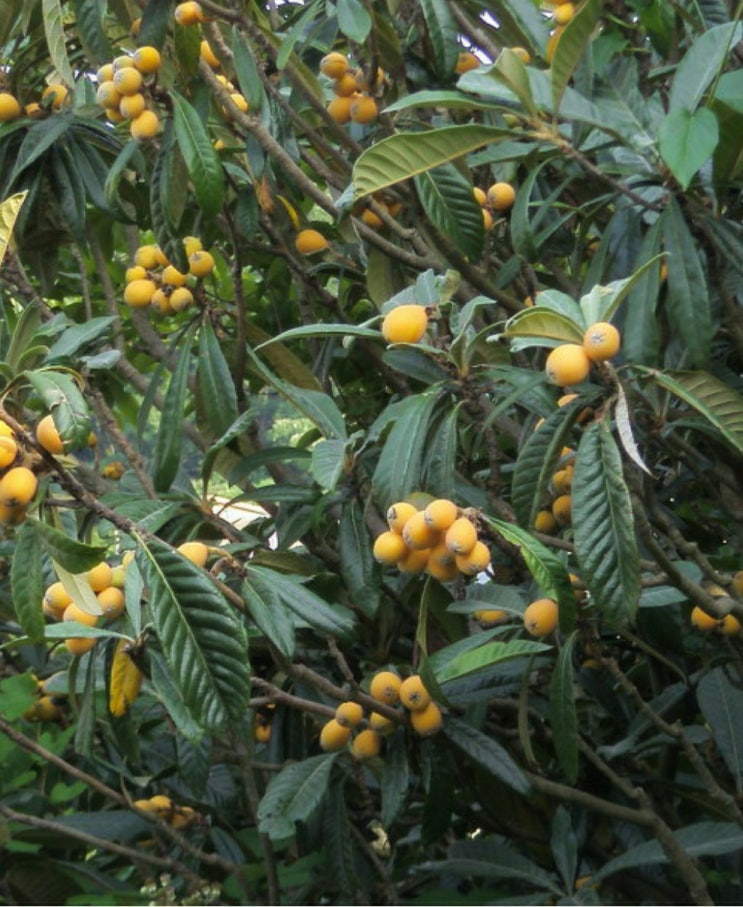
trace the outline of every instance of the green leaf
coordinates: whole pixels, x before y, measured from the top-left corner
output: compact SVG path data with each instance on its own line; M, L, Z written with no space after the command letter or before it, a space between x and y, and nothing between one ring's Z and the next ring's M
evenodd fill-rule
M655 256L643 262L630 277L613 281L607 285L595 285L588 294L581 297L579 304L584 317L583 321L586 328L600 321L610 321L621 303L644 276L649 271L661 260L661 256Z
M287 609L295 614L300 620L320 633L340 637L344 637L351 633L355 626L354 615L343 605L331 605L300 583L274 570L254 564L250 566L248 581L254 576L263 581L264 587L271 587Z
M149 0L142 10L142 20L137 38L138 46L150 45L161 48L165 40L169 26L172 21L172 6L169 0Z
M105 556L107 550L106 546L92 545L85 544L69 537L46 523L27 517L27 522L33 527L49 556L71 573L84 573L102 561Z
M528 794L530 790L530 783L520 768L507 751L493 738L484 734L463 720L449 716L444 723L443 731L453 744L504 784L519 793Z
M692 114L686 107L677 107L666 115L660 127L658 139L660 153L665 162L680 184L683 189L687 188L696 174L712 155L719 141L719 131L717 118L710 108L699 108Z
M532 116L538 115L531 89L528 72L520 56L507 48L502 50L489 72L505 84L519 100L521 105L528 114Z
M355 325L320 322L290 329L270 338L256 347L256 352L276 343L280 343L299 338L318 337L325 338L331 336L348 337L361 337L380 340L380 330Z
M459 417L463 401L444 411L432 428L429 447L424 456L423 471L426 489L435 496L452 499L456 497L455 487L456 473L456 461L459 439Z
M381 578L381 571L373 556L369 533L367 529L362 508L356 499L352 498L344 507L341 516L339 528L338 547L340 558L340 571L354 604L366 617L373 618L379 605Z
M259 831L274 840L282 840L293 836L295 832L295 822L308 820L319 806L325 796L333 766L338 754L328 753L309 758L288 765L272 778L259 805L257 813Z
M678 202L672 196L663 215L663 241L668 254L668 285L667 304L672 328L685 343L687 356L693 368L702 366L709 359L713 328L709 298L704 270L701 263L697 243L690 231Z
M86 613L97 616L102 615L102 609L90 585L86 573L74 573L67 570L59 563L53 562L55 572L67 593L75 604ZM46 627L46 637L56 627Z
M659 345L659 335L656 311L660 286L660 261L646 269L629 294L625 311L625 318L622 343L625 356L628 362L650 365L657 361ZM635 265L643 265L656 258L661 249L661 222L658 218L644 236L635 260Z
M409 787L409 779L410 775L404 734L398 732L390 738L385 755L380 782L382 803L381 810L381 822L383 827L389 828L395 820L404 806Z
M326 789L326 795L324 804L322 828L323 843L326 859L326 871L337 889L343 902L351 902L358 885L358 868L354 858L355 844L353 830L349 817L349 807L345 792L345 777L336 777L331 780Z
M249 694L249 671L246 635L242 624L206 573L187 559L155 540L142 545L137 559L149 592L149 611L166 659L189 711L200 724L209 729L223 729L230 720L237 721L244 715Z
M238 407L235 386L221 346L217 339L210 319L206 318L202 324L199 336L199 357L197 371L201 401L208 425L217 437L223 435L237 419Z
M572 826L570 814L564 806L560 805L555 811L552 823L550 845L555 862L567 890L572 890L577 873L578 857L578 846L576 834Z
M38 344L38 330L41 324L41 310L38 304L32 302L23 308L13 330L5 357L5 363L10 370L11 374L16 375L24 357L30 349ZM2 212L2 205L0 205L0 215Z
M74 85L74 77L67 54L66 48L62 6L59 0L42 0L42 15L48 50L52 62L64 83L69 86Z
M538 304L532 307L521 310L508 321L502 336L508 339L519 338L533 338L555 340L561 343L582 343L585 328L575 322L568 316L551 310Z
M47 353L46 360L50 361L69 357L76 353L87 344L96 341L100 343L104 338L108 327L118 320L113 316L99 316L91 319L81 324L72 324L64 329Z
M371 17L362 3L357 0L337 0L336 7L339 29L348 38L358 44L363 44L371 31L372 25Z
M415 177L415 185L422 205L429 218L439 231L449 238L461 253L473 260L479 260L482 255L485 234L481 208L474 199L470 182L453 164L446 164Z
M736 451L743 454L743 396L723 381L703 371L676 371L662 372L642 369L646 374L650 375L655 383L664 388L700 413Z
M346 443L341 439L334 438L319 441L313 446L311 454L311 472L314 479L323 489L331 491L335 489L343 473L346 462Z
M96 0L74 0L73 6L77 28L85 51L91 62L100 65L107 61L111 60L113 55L111 45L106 34L103 23L102 8Z
M630 497L623 475L621 456L606 421L592 423L584 430L577 453L572 490L572 524L574 529L575 549L582 579L586 584L598 610L608 623L620 627L634 621L640 593L640 569Z
M603 7L603 0L589 0L577 7L575 14L565 27L556 44L551 62L552 99L554 114L558 112L566 89L582 58L586 47L591 39Z
M245 600L249 613L259 629L274 646L287 658L292 658L295 648L295 633L292 615L272 586L258 573L251 569L250 577L242 584L242 595Z
M353 178L356 199L367 195L461 157L482 146L508 137L510 133L506 130L473 124L447 127L416 133L402 133L384 138L367 149L358 157L354 165Z
M420 487L421 468L427 444L428 430L437 400L436 393L427 393L407 398L394 405L395 423L386 440L373 475L372 482L375 497L385 508L392 503L403 499L406 495ZM387 412L391 415L392 405Z
M427 34L433 54L432 62L434 71L439 78L445 78L454 72L460 47L458 43L458 27L446 0L421 0L420 6L425 20Z
M152 220L152 226L157 242L174 265L183 271L187 271L187 263L178 229L178 225L185 209L187 194L184 189L187 178L182 156L176 138L172 119L168 118L165 122L159 149L155 158L150 181L150 213Z
M25 377L40 396L47 410L53 414L55 425L64 443L73 449L83 447L87 444L90 431L90 419L87 405L79 385L76 374L49 368L25 373Z
M10 578L11 595L17 619L24 632L33 642L44 638L44 616L42 610L42 602L44 594L44 583L42 567L42 555L40 538L32 522L27 519L17 530L15 536L15 547L11 563Z
M175 134L189 174L193 183L197 200L201 209L206 217L213 217L221 208L225 190L224 176L219 158L196 110L180 95L173 93Z
M729 771L734 779L737 794L743 790L743 691L729 679L726 667L718 666L704 674L697 685L696 692L700 709Z
M180 465L183 442L183 425L186 396L188 389L188 375L192 357L191 348L191 339L195 328L193 324L179 343L180 350L163 403L155 446L152 469L155 488L160 492L167 491L176 477Z
M38 701L38 680L29 673L20 673L4 677L0 682L0 716L7 721L14 721L19 718Z
M258 72L254 55L238 27L234 25L231 32L231 40L230 44L233 54L233 60L240 90L248 102L250 110L256 112L260 111L266 99L264 90Z
M324 0L312 0L305 8L303 13L297 19L289 32L279 45L276 60L276 66L278 70L284 69L292 55L296 43L305 36L313 21L317 17L321 7L325 10Z
M668 100L669 112L681 108L686 108L692 112L696 109L707 88L722 68L733 47L740 39L743 28L740 23L726 23L709 29L696 39L677 67L670 90Z
M185 738L194 743L198 742L203 738L204 730L194 718L184 700L180 686L167 663L165 658L160 652L154 651L149 654L151 670L150 680L154 689L178 731Z
M479 646L472 650L462 653L453 659L445 663L436 673L437 681L442 684L460 677L468 675L502 662L550 650L551 646L530 640L515 639L507 642L498 641Z
M550 721L555 749L560 765L569 784L575 785L578 775L578 731L573 679L573 652L577 639L577 631L574 631L563 644L555 664L550 685Z

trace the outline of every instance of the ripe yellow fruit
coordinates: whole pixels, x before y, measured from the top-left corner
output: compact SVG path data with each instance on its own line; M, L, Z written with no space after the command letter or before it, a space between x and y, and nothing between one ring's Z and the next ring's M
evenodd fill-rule
M37 424L35 432L37 441L41 447L49 453L55 455L63 454L64 449L64 445L54 422L53 416L47 413Z
M550 36L546 44L544 57L546 62L550 64L554 55L557 45L564 30L564 26L557 26Z
M123 54L114 58L112 62L112 68L114 74L122 69L134 68L134 63L132 57L128 54Z
M368 760L378 755L381 749L382 738L374 729L368 728L358 733L354 739L351 747L351 751L354 758L360 761Z
M194 300L193 295L187 287L180 287L173 290L168 299L169 309L174 312L179 312L191 305Z
M500 181L493 184L487 189L487 204L495 211L505 211L511 208L515 200L516 192L513 186L509 183Z
M463 51L459 53L455 66L455 73L460 75L478 67L482 64L475 54L470 51Z
M525 627L530 634L537 637L542 637L548 635L554 631L558 625L559 616L557 603L553 599L543 598L534 601L528 605L524 612L523 618Z
M257 723L254 727L254 739L260 743L267 743L270 741L271 733L271 723Z
M0 419L0 437L8 437L15 438L15 434L8 424L4 420Z
M205 568L209 555L209 550L207 545L201 542L195 541L189 541L181 544L177 547L177 551L187 559L201 568Z
M137 70L144 74L150 74L155 72L160 68L161 58L159 51L154 47L145 45L139 47L134 53L132 59Z
M429 562L432 561L443 567L449 567L455 564L455 555L446 545L444 540L440 539L435 546L432 547L429 552Z
M552 534L557 528L557 522L551 511L547 510L540 510L536 515L534 525L534 529L539 532L546 534Z
M571 2L565 2L556 6L552 13L553 19L558 26L564 26L575 16L575 5Z
M67 606L73 602L63 585L60 581L56 581L49 586L46 590L44 596L45 601L55 610L59 610L63 613Z
M205 17L201 5L195 0L188 0L177 5L174 11L174 16L179 25L186 26L196 24L204 21Z
M168 265L163 270L161 275L163 283L175 287L182 287L187 282L188 275L180 271L172 265Z
M552 513L559 526L564 526L569 525L571 521L571 506L572 500L570 494L564 494L557 497L552 504Z
M25 116L35 119L41 119L47 116L47 112L38 102L32 102L24 106L24 112Z
M88 571L87 575L87 579L93 591L98 593L111 586L113 574L113 570L107 562L103 561Z
M135 266L144 268L146 270L154 269L158 265L157 254L157 247L152 244L140 246L136 251L134 257L134 262Z
M241 112L245 113L249 110L249 105L247 99L239 92L232 92L230 95L231 100L235 105Z
M132 67L129 67L120 69L114 73L113 82L115 88L118 93L123 96L132 95L140 92L143 82L143 77L140 71Z
M125 596L121 589L112 585L98 592L97 599L103 611L103 616L109 619L114 619L120 616L125 610Z
M382 323L381 329L384 339L389 343L416 343L420 341L426 332L428 321L428 313L426 307L418 304L404 304L391 309L386 315Z
M691 624L697 629L704 632L709 632L715 630L719 627L720 623L719 619L710 615L698 606L695 606L692 610L690 617Z
M720 625L720 630L723 635L738 635L741 631L741 622L733 614L728 613L723 618Z
M146 278L132 281L125 287L124 294L124 301L130 306L136 308L144 307L149 305L156 290L157 286L153 280Z
M440 533L436 530L432 529L426 521L424 511L416 511L406 522L402 531L402 539L409 549L420 550L433 547L440 539Z
M412 504L405 501L391 504L386 513L386 517L389 529L400 534L406 522L413 514L417 512L417 508Z
M99 85L104 82L111 81L113 78L114 72L113 63L106 63L97 70L96 79Z
M80 656L91 650L96 644L97 638L77 637L65 639L65 646L70 653L75 656Z
M15 526L20 524L25 519L26 513L26 508L22 506L16 507L10 507L0 503L0 523L9 526Z
M167 795L155 795L149 799L150 809L159 812L165 812L173 809L173 802Z
M370 685L370 695L376 700L391 706L396 704L399 700L399 694L402 682L400 677L397 674L390 671L380 671L375 674L372 679Z
M122 96L117 90L112 79L99 83L96 94L96 101L99 106L108 109L118 109Z
M395 727L395 722L391 719L377 712L372 712L369 716L368 722L370 727L378 733L384 735L391 733Z
M186 255L188 257L203 250L202 240L195 236L187 236L183 238L183 244Z
M311 229L303 229L296 234L295 241L295 246L298 252L308 255L325 250L329 247L329 242L325 236L317 230Z
M221 62L212 49L208 41L203 39L200 44L200 57L213 69L217 69L221 67Z
M139 265L134 265L126 269L125 274L125 283L129 283L138 279L146 279L148 275L146 269Z
M350 96L337 96L328 103L326 108L328 115L337 123L343 125L351 121L351 105L354 99Z
M38 487L38 481L35 475L29 468L22 466L10 468L0 480L0 504L12 509L21 508L29 504L35 495Z
M562 495L568 493L572 484L574 469L573 465L568 465L563 469L559 470L554 473L552 477L552 485L554 490L557 495Z
M57 702L49 695L44 695L39 698L34 707L34 715L37 720L44 721L54 721L59 719L63 715L63 710Z
M443 716L437 704L432 701L423 709L411 712L410 717L411 724L413 728L419 736L426 737L431 736L439 731L443 724Z
M621 343L620 333L615 326L607 322L597 322L589 327L585 333L583 341L583 348L590 359L595 362L605 361L614 357L619 350Z
M487 203L487 194L482 188L475 186L473 189L473 195L478 204L482 207Z
M430 695L426 689L419 675L411 675L402 682L399 691L399 696L401 704L411 711L418 711L426 708L431 701Z
M63 614L63 621L74 621L92 627L96 625L98 621L98 616L91 614L83 610L72 601L66 608Z
M126 570L125 566L122 564L112 568L111 586L118 588L123 588L125 582Z
M559 386L568 386L578 384L587 378L591 365L590 359L582 346L574 343L564 343L551 351L546 361L545 369L549 381Z
M427 505L424 511L424 519L427 525L434 530L443 531L447 530L458 516L459 509L455 503L447 499L436 499Z
M337 52L331 52L322 58L320 62L320 71L325 75L333 79L337 79L344 75L349 69L348 59L344 54Z
M160 122L156 113L151 110L144 110L141 114L130 122L130 134L135 140L139 141L152 138L158 133L160 126Z
M398 570L404 573L408 573L417 575L423 573L426 569L430 551L429 547L424 549L412 550L397 563Z
M378 562L385 565L394 565L408 553L408 548L401 535L395 532L389 530L380 534L375 541L373 548L373 555Z
M59 110L64 103L68 95L68 90L63 84L50 84L42 91L42 101L48 97L52 97L51 106L54 110Z
M7 92L0 92L0 122L8 122L19 117L21 113L21 106L17 99L11 94Z
M473 576L485 570L489 567L491 561L490 552L487 546L481 540L477 540L471 551L466 554L457 554L455 557L455 564L459 571L464 574L469 576Z
M10 437L0 436L0 469L4 469L11 465L16 458L18 450L18 445L14 438Z
M361 214L361 221L373 229L381 229L384 223L381 217L369 208L365 208Z
M510 48L511 52L519 58L525 65L529 65L531 62L531 56L528 51L524 48L519 46L515 46Z
M361 124L367 124L372 122L377 118L379 111L377 103L375 99L367 95L359 95L353 101L350 108L350 116L352 121Z
M320 745L323 750L327 752L333 752L343 749L347 744L351 736L351 728L340 724L334 717L328 721L322 728L320 736Z
M477 541L477 531L473 523L466 517L458 517L446 531L445 541L448 548L456 555L465 555L472 551Z
M428 574L434 578L442 582L449 582L454 580L459 574L459 570L455 562L448 564L440 560L434 560L429 555L425 569Z
M133 94L123 97L119 105L119 112L124 118L132 120L140 116L144 111L146 107L145 96L138 92Z
M359 725L363 718L363 708L359 703L352 701L347 701L342 703L336 708L335 717L336 721L343 726L353 728Z
M508 615L506 611L495 609L487 609L485 610L480 610L473 613L473 617L479 621L483 626L488 627L496 625L506 621L508 619Z
M351 72L347 72L339 77L333 84L333 91L336 96L343 97L353 97L355 99L360 96L357 90L357 85L355 77Z

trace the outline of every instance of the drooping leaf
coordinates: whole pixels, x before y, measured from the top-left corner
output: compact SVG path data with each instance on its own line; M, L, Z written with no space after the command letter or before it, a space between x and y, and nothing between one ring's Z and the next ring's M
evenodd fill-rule
M31 522L27 520L19 528L16 533L14 554L11 564L10 581L13 604L18 621L26 635L34 642L44 637L44 619L42 608L44 589L42 566L42 554L40 538Z
M693 112L684 107L678 107L668 113L661 125L658 139L661 156L684 190L687 188L697 173L714 152L719 140L719 131L717 118L710 108L700 108Z
M107 328L117 320L114 316L98 316L91 319L82 324L71 324L65 328L50 348L46 356L47 361L66 358L71 356L87 344L95 341L99 342L105 338Z
M409 767L404 734L396 733L389 741L385 755L380 785L382 798L381 819L382 824L385 828L389 828L397 817L404 805L409 787Z
M163 402L154 453L152 471L155 488L159 491L168 491L180 467L183 444L183 424L186 394L188 389L188 375L192 359L191 348L191 339L195 326L192 325L181 340L180 349Z
M173 94L175 134L193 184L197 200L206 217L212 217L220 210L224 196L225 188L224 176L219 158L197 112L184 98L177 94Z
M59 563L53 561L55 572L67 593L75 604L83 611L91 615L100 616L102 612L102 608L92 589L85 573L76 573L68 571ZM46 627L46 636L57 627Z
M456 22L448 5L444 0L422 0L420 5L425 20L428 39L433 52L433 67L439 78L445 78L453 72L457 59L459 48L457 40L458 32Z
M567 315L553 311L541 305L537 305L524 309L509 319L503 332L503 336L509 339L519 338L530 338L556 340L562 343L582 343L585 328L574 321Z
M344 506L340 521L338 542L340 558L340 570L355 606L367 617L373 618L376 613L379 603L381 580L380 568L373 556L369 535L361 506L354 498Z
M565 885L568 890L573 886L576 875L578 860L578 844L576 835L572 825L570 814L564 806L560 805L556 810L553 818L550 844L555 863Z
M569 784L575 784L578 774L578 731L573 676L573 652L577 639L575 630L564 642L554 666L550 687L550 721L555 749L559 762Z
M697 37L679 64L675 72L668 99L669 111L684 107L691 111L695 111L708 86L723 67L726 58L743 33L743 26L736 22L715 26Z
M241 31L235 25L231 33L231 48L233 52L233 60L240 90L248 102L250 109L256 112L260 110L265 102L265 93L258 72L254 56Z
M224 728L230 720L237 720L244 714L249 693L249 675L246 634L241 623L214 584L203 571L184 557L155 540L143 545L137 556L139 565L149 592L149 611L166 659L186 705L193 716L207 729Z
M160 652L154 651L149 656L151 671L150 679L152 686L178 731L188 740L194 743L200 742L204 735L204 728L195 718L185 701L180 686L174 673L170 668L165 658Z
M143 9L141 25L137 39L138 46L147 45L161 48L165 39L168 28L172 20L172 6L169 0L149 0Z
M104 27L101 7L97 0L74 0L73 5L76 23L83 46L91 62L100 65L112 58L112 49Z
M454 164L444 164L415 177L415 184L421 203L429 218L439 231L449 238L461 253L474 260L478 260L482 254L484 238L484 231L482 211L473 197L470 183Z
M217 437L225 433L238 417L238 407L235 387L229 367L210 320L208 318L203 321L199 335L199 357L197 371L202 404L208 425Z
M530 791L530 783L520 768L507 751L494 739L462 720L451 716L445 721L443 731L455 746L480 765L501 782L519 793L526 794Z
M633 287L627 298L622 343L625 356L630 362L650 365L656 363L658 354L659 340L659 331L656 316L656 311L660 286L660 262L644 270L642 276ZM642 265L654 259L661 252L661 223L659 218L650 228L644 236L635 261L636 265Z
M8 197L0 203L0 264L3 261L7 247L12 236L15 223L21 208L28 194L27 189Z
M106 546L84 544L69 536L46 523L27 517L28 523L33 526L45 550L51 558L71 573L82 573L92 568L102 561L107 551Z
M323 813L323 823L322 827L328 874L337 888L343 900L351 900L353 892L358 884L358 870L354 857L354 839L344 787L345 778L330 779L326 792Z
M699 706L728 769L735 781L735 786L738 793L743 789L743 691L731 681L724 666L717 666L704 674L697 685L696 692Z
M602 0L589 0L576 8L576 13L567 24L556 43L551 62L551 72L553 111L557 113L569 81L579 65L585 49L591 37L603 7Z
M250 576L242 585L242 595L245 600L249 613L262 633L285 657L290 658L294 655L295 639L294 621L292 615L270 583L265 582L265 578L253 570Z
M295 822L307 820L319 806L325 796L334 762L339 754L328 753L305 759L288 765L272 778L260 803L257 815L260 831L274 840L282 840L295 835Z
M74 77L67 54L62 7L60 0L42 0L42 13L47 45L51 59L62 80L70 87L74 84Z
M606 421L592 423L584 430L577 453L572 490L572 523L574 528L575 548L581 575L599 612L611 625L622 626L633 621L640 596L640 568L630 496L623 477L621 456Z
M476 672L490 667L495 664L549 650L550 646L531 640L516 640L506 642L498 641L479 646L472 650L463 653L444 664L436 673L436 677L439 683L444 683Z
M322 488L331 491L335 489L343 473L346 463L346 447L343 439L333 438L318 441L312 448L311 457L311 472L314 479Z
M142 672L126 651L127 640L119 640L116 644L113 656L109 684L109 710L114 717L122 717L136 700L139 694L143 677Z

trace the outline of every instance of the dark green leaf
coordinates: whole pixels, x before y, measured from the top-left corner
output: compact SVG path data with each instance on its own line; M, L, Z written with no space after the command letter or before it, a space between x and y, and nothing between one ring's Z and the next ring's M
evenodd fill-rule
M47 410L53 414L55 425L63 441L73 449L86 446L90 431L90 420L87 405L75 375L59 369L49 369L26 372L26 378L40 396Z
M91 319L82 324L72 324L66 327L50 348L46 357L47 361L69 357L76 353L87 344L96 341L101 341L105 339L106 329L117 320L114 316L99 316Z
M272 778L259 805L257 815L260 833L267 834L272 840L282 840L295 835L295 822L307 820L318 807L325 796L334 762L339 754L331 753L308 758L288 765Z
M191 339L194 329L193 325L186 333L181 342L179 355L164 399L153 458L153 480L157 491L167 491L176 477L180 464L183 442L183 425L186 394L188 389L188 374L192 356L191 349Z
M28 517L28 521L33 527L49 556L71 573L82 573L92 568L102 561L107 551L106 546L90 545L79 542L47 524Z
M21 362L28 350L37 344L38 340L37 332L41 324L41 310L38 304L32 303L23 308L11 336L9 346L5 355L5 362L14 376L17 372Z
M340 570L354 604L363 614L370 618L375 616L379 603L381 576L380 568L373 556L369 535L361 506L355 499L351 499L344 508L340 520L338 545L340 557Z
M88 57L91 61L99 66L113 58L112 49L103 25L102 7L97 0L74 0L73 5L76 22L82 43Z
M74 77L67 54L62 6L60 0L42 0L42 15L48 50L52 62L63 82L70 86L74 84Z
M634 621L640 593L640 569L630 497L623 476L621 456L606 421L592 423L584 430L577 453L572 490L572 523L574 528L575 548L581 575L599 612L611 624L620 627Z
M550 685L550 719L555 749L560 765L569 784L574 785L578 775L578 739L577 716L574 694L573 671L573 652L578 635L574 631L563 644L555 664Z
M422 0L420 5L424 16L428 38L433 52L432 62L434 70L439 78L447 78L454 70L460 47L458 43L458 30L456 22L448 5L444 0Z
M469 651L464 652L443 664L436 672L436 678L441 684L476 672L490 667L496 664L550 650L550 646L531 640L514 639L507 642L498 641L479 646ZM442 655L441 649L435 655Z
M265 577L251 569L250 577L243 583L242 592L249 613L259 629L274 646L288 659L294 655L295 643L294 621L292 615L270 583L265 582Z
M205 216L212 217L220 210L225 192L224 176L219 158L196 110L181 96L173 94L175 134L193 184L197 200Z
M150 45L158 48L162 47L166 37L168 28L172 20L172 6L169 0L149 0L143 9L142 20L137 38L138 46Z
M570 80L580 63L586 46L590 40L603 7L602 0L589 0L577 7L575 14L565 27L556 44L551 62L551 71L553 110L556 113L560 107L563 96Z
M570 814L564 806L560 805L556 809L552 823L551 847L555 862L567 891L572 889L576 876L578 858L576 834L572 826Z
M42 610L42 603L44 591L41 544L40 538L31 520L26 520L18 529L15 536L15 548L11 565L10 581L13 604L18 621L26 635L34 642L44 638L44 618Z
M202 404L209 427L217 437L223 435L235 421L238 415L237 396L231 373L220 344L217 339L210 319L206 318L202 324L199 336L199 356L197 374Z
M156 651L149 654L151 669L150 679L154 689L178 731L188 740L195 743L203 738L203 728L194 717L186 704L178 682L162 654Z
M622 340L624 354L629 362L651 365L657 361L659 342L656 310L660 285L660 261L646 270L630 292L625 309L625 319ZM643 238L635 263L636 269L653 259L661 250L661 223L659 218L650 228Z
M712 669L701 678L696 689L698 703L705 721L711 730L714 739L727 767L735 781L736 792L740 793L743 788L743 691L729 677L725 667L719 666Z
M240 90L248 102L250 110L256 112L261 109L265 101L265 93L261 82L253 53L239 29L235 26L232 30L231 48L233 53L233 60Z
M342 439L333 438L319 441L312 447L311 458L311 472L314 479L323 489L330 491L335 489L343 473L346 463L346 445Z
M453 164L446 164L415 177L415 183L422 206L431 221L441 233L448 237L461 253L470 259L477 260L482 256L484 237L484 231L482 210L473 197L471 183Z
M384 759L380 784L382 801L381 814L381 821L384 828L389 828L395 820L404 806L409 786L409 770L404 732L397 732L389 741Z
M8 184L12 184L23 172L52 146L70 127L73 121L71 115L63 111L52 117L32 124L28 129L18 152Z
M359 886L358 870L354 858L354 837L349 815L349 810L344 789L345 777L333 780L328 784L323 813L323 841L327 862L327 870L344 901L351 901L353 893Z
M464 721L450 716L444 722L444 732L453 744L500 781L519 793L526 794L530 791L530 783L518 765L506 750L490 736L484 734Z

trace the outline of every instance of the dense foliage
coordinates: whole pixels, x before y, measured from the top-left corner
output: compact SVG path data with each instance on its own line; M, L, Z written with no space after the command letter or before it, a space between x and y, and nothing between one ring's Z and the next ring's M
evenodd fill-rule
M114 0L11 0L0 5L0 644L0 899L5 903L739 903L741 878L743 761L743 228L743 27L724 0L537 4L529 0L312 0L299 4Z

